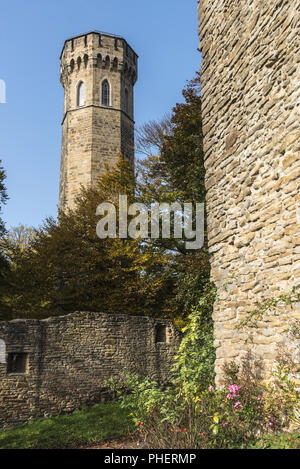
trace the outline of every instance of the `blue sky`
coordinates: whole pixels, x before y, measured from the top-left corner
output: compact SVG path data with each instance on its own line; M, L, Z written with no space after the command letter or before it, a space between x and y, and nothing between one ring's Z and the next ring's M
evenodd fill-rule
M139 79L135 87L135 117L137 126L151 119L159 119L178 102L182 101L181 91L187 80L193 78L195 72L200 66L200 54L197 50L198 45L197 30L197 0L191 0L43 0L11 0L1 5L0 52L0 78L6 82L7 104L0 104L0 157L7 172L6 186L10 197L3 216L8 228L21 224L37 227L46 216L56 216L58 201L63 91L59 81L59 57L65 39L94 29L123 36L139 55Z

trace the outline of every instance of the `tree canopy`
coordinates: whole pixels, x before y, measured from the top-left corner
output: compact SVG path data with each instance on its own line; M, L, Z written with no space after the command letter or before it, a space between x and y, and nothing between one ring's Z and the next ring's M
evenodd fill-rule
M145 239L101 239L97 236L96 228L99 218L95 210L103 202L113 202L118 214L119 195L127 195L128 203L141 202L149 207L154 202L190 202L194 204L205 201L204 164L202 141L201 100L199 85L199 75L189 83L183 91L184 102L175 106L170 116L158 121L149 122L140 129L137 136L138 151L144 153L144 158L136 166L137 173L121 155L116 167L108 169L95 186L79 189L74 209L59 213L58 220L47 218L42 226L36 229L20 227L13 230L4 239L5 258L9 261L10 268L7 274L7 284L2 296L2 319L9 312L11 318L22 317L38 318L54 315L67 314L74 311L95 311L111 313L185 318L199 301L209 281L209 260L206 246L198 251L186 251L184 240L172 238ZM1 200L6 201L5 189Z

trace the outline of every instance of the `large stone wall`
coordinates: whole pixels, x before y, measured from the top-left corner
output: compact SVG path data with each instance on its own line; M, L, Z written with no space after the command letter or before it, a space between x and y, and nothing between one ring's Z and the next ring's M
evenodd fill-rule
M110 396L103 381L113 376L118 376L125 368L163 383L169 380L173 358L180 341L180 334L168 320L157 320L145 317L134 317L122 315L113 315L94 313L75 313L64 317L55 317L45 320L17 320L0 323L0 426L9 425L28 420L33 417L55 415L98 402ZM25 373L12 373L7 363L12 353L27 353ZM157 331L160 326L166 327L166 342L157 341Z
M64 88L64 106L62 128L62 145L59 208L64 209L74 207L74 200L80 189L81 185L86 186L94 184L105 171L106 166L111 167L115 165L120 154L134 164L134 85L137 79L138 58L136 54L123 38L96 32L90 32L84 35L69 39L65 42L61 56L61 68L60 72L61 82ZM103 106L102 101L102 84L105 79L109 82L110 90L109 105ZM78 86L82 81L85 86L85 101L83 106L78 106ZM128 92L128 103L125 97Z
M203 120L207 197L209 249L212 255L212 279L218 287L218 298L214 309L217 379L225 361L236 360L248 350L255 356L262 359L266 376L274 364L277 345L283 341L284 333L292 319L299 320L300 309L282 306L278 315L268 314L260 320L250 334L245 330L240 331L235 328L254 308L254 303L287 292L300 283L299 183L300 171L300 0L199 0L199 36L203 62L201 67L203 104Z

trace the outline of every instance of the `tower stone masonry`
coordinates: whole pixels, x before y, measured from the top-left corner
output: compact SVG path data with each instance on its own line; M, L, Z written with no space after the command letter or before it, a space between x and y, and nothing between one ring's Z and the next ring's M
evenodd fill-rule
M300 226L299 222L300 152L300 0L199 0L199 37L203 61L201 66L203 127L206 175L209 250L212 255L212 281L217 285L218 295L214 310L217 382L221 377L224 362L237 361L248 352L262 363L264 376L269 377L275 365L278 345L283 344L291 353L300 374L300 352L299 341L290 341L286 333L290 325L300 321L300 304L291 307L281 302L277 311L258 318L255 329L236 329L255 308L255 303L289 294L300 282Z
M137 79L137 68L138 56L122 37L112 35L95 31L66 40L61 55L61 66L60 77L64 90L64 104L62 128L62 146L60 184L59 209L63 210L74 207L74 200L81 186L93 185L105 170L106 164L110 167L114 166L120 154L134 165L134 85Z

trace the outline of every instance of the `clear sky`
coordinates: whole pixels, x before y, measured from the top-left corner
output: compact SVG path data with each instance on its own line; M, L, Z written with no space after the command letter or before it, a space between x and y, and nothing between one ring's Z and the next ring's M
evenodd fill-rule
M139 56L139 79L135 87L135 117L137 126L151 119L159 119L178 102L182 101L181 91L187 80L193 78L195 72L200 66L200 54L197 50L198 45L197 30L197 0L10 0L1 4L0 57L0 78L6 82L6 104L0 104L0 157L7 173L6 185L10 197L3 216L8 228L21 224L37 227L47 215L56 216L58 202L63 91L59 79L59 57L65 39L94 29L122 36L127 40Z

